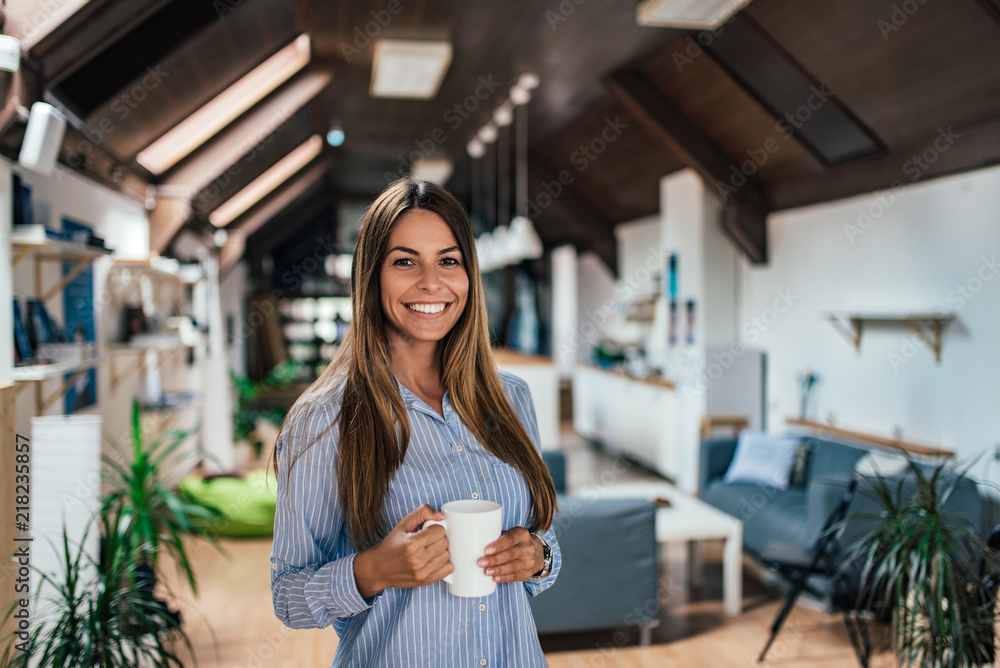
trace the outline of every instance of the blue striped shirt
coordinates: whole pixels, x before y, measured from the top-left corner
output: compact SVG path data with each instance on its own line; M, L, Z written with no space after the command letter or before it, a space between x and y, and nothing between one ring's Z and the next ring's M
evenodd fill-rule
M339 425L335 425L296 461L286 484L288 463L336 419L340 404L340 390L306 396L290 417L277 444L279 463L277 505L271 561L272 597L276 616L290 628L320 628L333 625L340 639L332 666L510 666L520 668L547 666L527 599L552 586L561 566L561 554L552 529L540 534L553 551L552 575L540 581L498 583L495 593L477 599L451 596L444 581L413 588L389 588L366 600L359 595L352 566L356 550L347 537L336 485ZM390 527L425 502L436 508L452 500L478 498L503 503L503 530L529 523L530 493L521 474L486 450L454 412L447 392L443 399L444 418L400 383L412 434L405 459L393 478L383 508ZM525 381L502 371L499 377L509 400L537 449L539 440L534 404Z

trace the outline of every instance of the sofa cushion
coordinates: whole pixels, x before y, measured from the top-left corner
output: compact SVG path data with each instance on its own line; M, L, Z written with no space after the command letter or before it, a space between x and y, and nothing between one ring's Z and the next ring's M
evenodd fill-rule
M818 476L837 476L852 471L857 461L868 452L868 448L820 438L809 436L803 440L810 449L807 478L811 481Z
M782 490L787 488L791 471L800 439L792 437L775 437L757 432L744 431L740 434L733 459L724 477L725 483L757 483Z
M782 490L758 484L730 483L717 480L708 484L701 492L701 499L715 507L739 519L744 523L743 536L744 549L755 555L760 553L764 546L775 540L792 544L811 545L812 535L809 529L805 490L797 488Z
M552 521L562 554L562 569L552 587L529 600L539 633L556 633L642 625L656 618L658 613L657 591L658 581L655 527L655 505L649 500L634 498L593 499L579 496L565 497L560 496L558 513Z
M541 454L552 478L557 495L565 495L567 490L566 487L566 460L563 452L556 450L543 450Z

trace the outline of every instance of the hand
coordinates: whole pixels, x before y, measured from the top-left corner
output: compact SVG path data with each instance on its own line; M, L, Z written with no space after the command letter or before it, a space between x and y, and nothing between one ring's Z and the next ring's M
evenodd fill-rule
M539 540L523 527L515 527L502 533L501 537L486 547L486 555L477 561L477 565L484 568L486 575L491 576L495 582L511 582L528 580L544 566L543 550Z
M444 528L437 524L421 530L424 521L445 519L443 514L424 504L403 518L380 543L356 555L354 562L354 571L359 593L366 599L389 587L407 588L427 585L440 580L452 572L453 568L447 548L448 544Z

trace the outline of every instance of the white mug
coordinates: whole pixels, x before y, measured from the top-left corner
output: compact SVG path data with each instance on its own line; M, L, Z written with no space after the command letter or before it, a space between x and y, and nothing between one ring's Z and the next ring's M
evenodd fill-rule
M424 527L438 523L445 528L448 540L448 546L453 572L444 578L451 594L462 597L478 597L493 594L497 585L476 562L485 555L486 547L500 537L502 528L502 505L493 501L481 500L460 500L444 504L440 510L446 515L443 521L426 520Z

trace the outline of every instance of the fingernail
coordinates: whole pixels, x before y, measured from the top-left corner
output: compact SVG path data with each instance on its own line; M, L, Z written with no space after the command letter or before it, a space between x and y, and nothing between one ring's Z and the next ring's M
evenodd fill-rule
M484 567L488 565L489 561L485 558L481 558L477 563L480 567Z
M494 554L496 550L494 546L488 546L486 550L486 555L490 555Z
M493 575L495 569L489 568L484 572L488 575Z
M500 576L496 576L493 578L494 582L500 582Z

